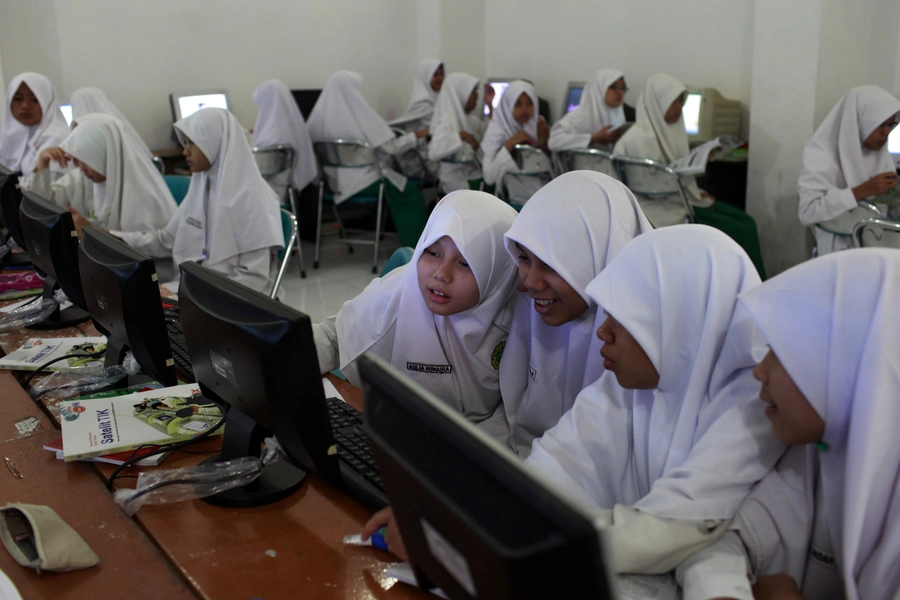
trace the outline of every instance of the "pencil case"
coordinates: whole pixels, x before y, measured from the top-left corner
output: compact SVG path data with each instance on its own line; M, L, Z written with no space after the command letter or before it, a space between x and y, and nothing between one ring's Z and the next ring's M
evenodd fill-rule
M19 504L10 504L0 509L0 538L8 551L20 565L35 569L39 574L41 570L63 572L83 569L99 564L100 559L77 532L73 529L50 507L41 505Z

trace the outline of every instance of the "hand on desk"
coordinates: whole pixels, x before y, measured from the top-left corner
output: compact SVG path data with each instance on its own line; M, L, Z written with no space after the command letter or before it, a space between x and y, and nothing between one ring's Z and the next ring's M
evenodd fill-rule
M386 527L384 538L390 552L401 560L408 560L404 545L397 526L391 507L387 507L375 513L365 525L362 531L361 536L362 540L367 540L375 532L382 527Z

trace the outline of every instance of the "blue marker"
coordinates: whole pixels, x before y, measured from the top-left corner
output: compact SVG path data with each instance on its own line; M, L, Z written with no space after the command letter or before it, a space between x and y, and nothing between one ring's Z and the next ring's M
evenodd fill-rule
M373 546L382 550L388 550L387 544L384 538L386 527L382 527L371 535L371 542Z

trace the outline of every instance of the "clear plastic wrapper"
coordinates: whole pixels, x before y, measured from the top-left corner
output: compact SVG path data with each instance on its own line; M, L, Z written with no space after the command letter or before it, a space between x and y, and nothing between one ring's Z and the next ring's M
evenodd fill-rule
M41 298L40 300L23 305L0 317L0 331L17 330L42 321L51 315L59 306L59 302L55 299L51 299Z
M204 464L191 467L142 472L138 477L136 489L118 489L114 495L114 499L131 517L143 504L169 504L212 495L236 487L246 485L259 477L263 468L262 462L257 457L244 457L234 460L218 463Z
M128 375L125 369L120 364L106 368L98 367L85 367L73 372L55 372L29 388L28 392L33 399L54 399L63 400L74 396L95 393L108 389Z

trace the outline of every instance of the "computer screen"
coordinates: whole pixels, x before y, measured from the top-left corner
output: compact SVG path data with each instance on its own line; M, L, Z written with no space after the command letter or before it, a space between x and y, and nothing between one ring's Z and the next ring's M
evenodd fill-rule
M509 85L514 79L491 78L487 82L494 89L494 96L491 104L494 110L496 110L503 95ZM485 117L491 113L485 105L484 110Z
M889 134L887 146L894 162L895 168L900 169L900 127L895 127L891 133Z
M215 457L216 461L259 455L262 439L274 433L288 455L308 468L313 464L302 441L313 437L308 430L318 423L327 425L328 419L310 319L306 315L193 262L180 264L179 304L185 339L197 381L204 396L220 405L227 416L221 456ZM230 490L204 500L219 506L244 507L263 505L287 497L300 487L306 474L285 459L268 465L259 479L247 486ZM329 449L323 446L320 455L325 456Z
M367 353L358 361L365 391L366 423L380 473L416 579L422 589L438 587L452 599L613 598L601 542L591 515L537 479L507 450L485 436L446 405L373 354Z
M177 121L187 117L199 110L209 107L228 109L227 95L225 90L215 90L213 91L182 93L176 93L170 94L170 102L174 120Z
M68 125L71 126L72 121L73 117L73 112L72 107L69 103L60 105L60 109L64 116L66 120Z
M152 259L135 251L119 240L93 227L83 229L83 239L77 251L78 261L87 308L97 329L107 336L106 367L123 363L126 351L130 350L144 373L166 386L177 385L177 379L164 319L155 266ZM132 385L138 381L134 378L129 378Z
M64 292L74 306L61 311L57 309L45 321L29 326L34 329L45 330L67 327L88 320L88 315L80 277L78 259L78 240L71 213L31 192L25 192L19 208L20 225L32 264L45 277L43 298L52 299L54 291L58 288Z
M580 104L585 84L584 82L569 82L567 85L563 109L563 116L578 107Z
M688 135L695 135L699 133L700 112L702 101L702 97L700 93L688 93L682 110L685 126L685 130Z
M301 112L304 119L308 119L311 112L321 93L322 89L292 89L291 93Z

